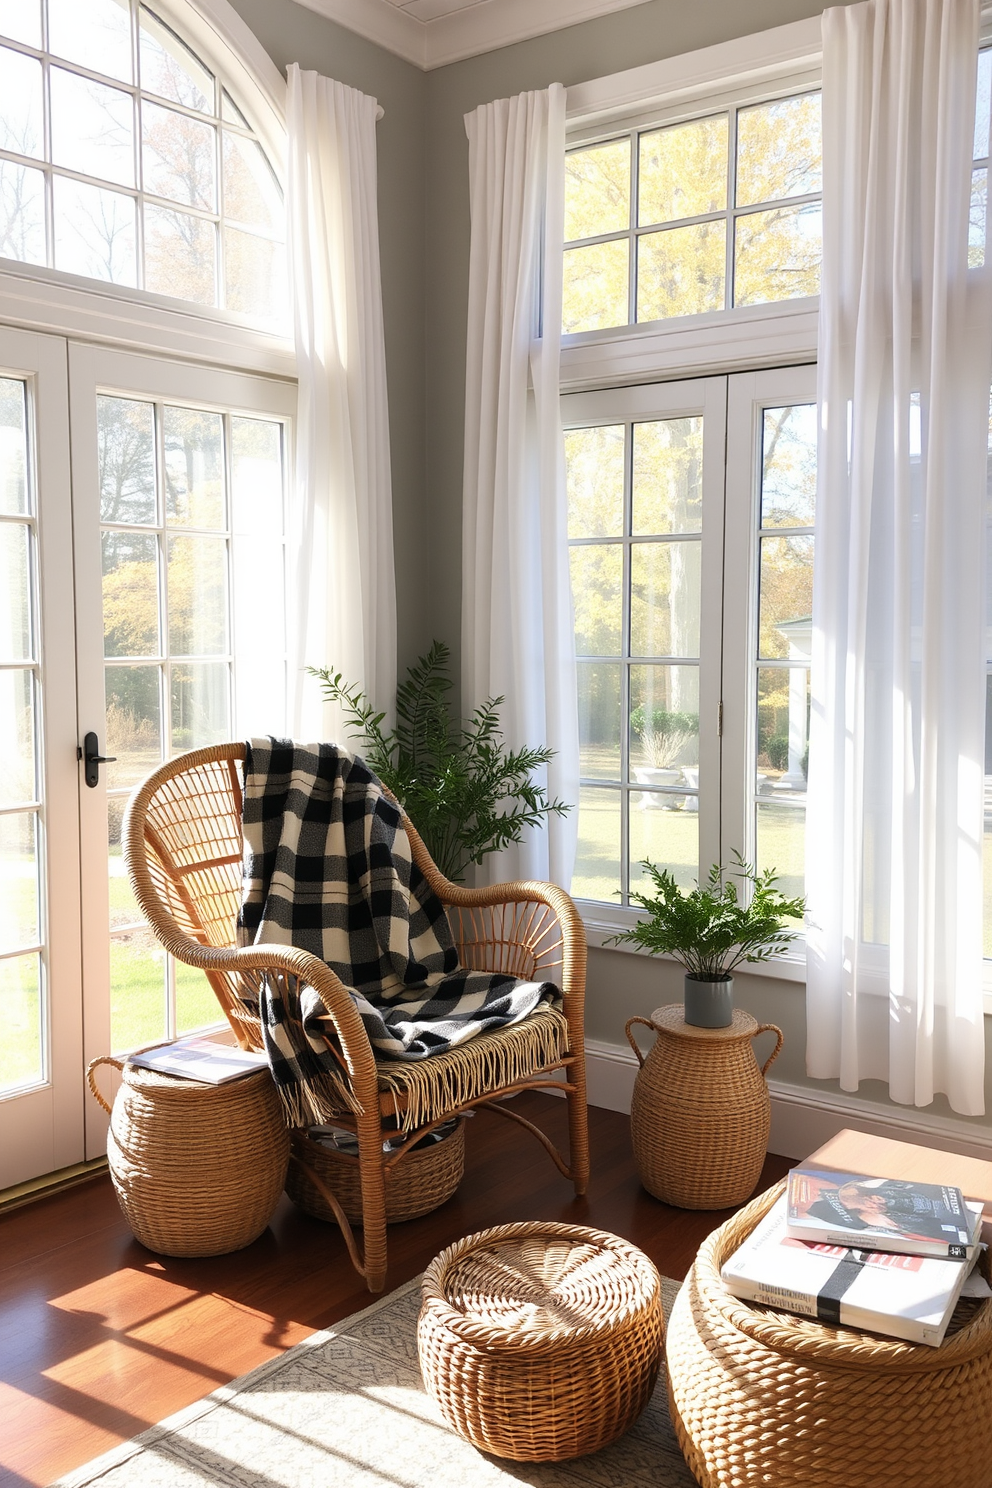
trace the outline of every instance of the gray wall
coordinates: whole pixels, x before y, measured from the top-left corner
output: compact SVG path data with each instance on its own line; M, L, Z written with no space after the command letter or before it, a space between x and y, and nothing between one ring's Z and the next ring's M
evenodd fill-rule
M586 1027L587 1037L625 1046L624 1022L633 1015L649 1016L654 1009L682 999L682 969L675 963L615 949L590 949ZM812 1080L805 1073L805 985L751 973L735 975L735 1003L753 1014L759 1022L779 1025L785 1036L782 1052L770 1073L773 1078L817 1092L840 1092L839 1082ZM938 1096L926 1110L927 1115L942 1116L983 1128L992 1125L992 1018L984 1018L986 1050L986 1117L964 1118L953 1112L943 1096ZM863 1081L857 1094L843 1093L845 1101L863 1100L888 1106L904 1114L908 1108L890 1101L887 1086L880 1081ZM773 1037L769 1033L754 1045L762 1060L772 1051ZM641 1046L646 1052L653 1040L649 1030L640 1028ZM884 999L877 999L876 1011L882 1019L888 1007Z
M390 423L400 669L424 650L431 639L431 620L424 602L429 527L425 497L424 315L423 310L425 183L424 128L427 76L414 66L291 0L230 0L282 72L294 61L376 97L385 111L377 127L380 243Z

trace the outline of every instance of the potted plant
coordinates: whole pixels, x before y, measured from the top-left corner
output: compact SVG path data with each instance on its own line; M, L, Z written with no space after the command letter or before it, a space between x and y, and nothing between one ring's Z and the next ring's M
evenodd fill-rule
M806 901L800 897L789 899L776 888L777 876L772 868L759 873L736 853L736 867L726 872L718 865L712 866L705 882L685 893L672 874L645 860L641 865L655 886L654 894L632 893L631 897L646 913L646 918L611 939L612 943L631 942L653 953L671 955L685 968L684 1021L695 1026L713 1028L730 1026L733 1016L733 971L737 964L762 962L782 952L798 935L786 927L789 919L802 919ZM740 892L735 879L740 880L744 892Z
M488 698L468 721L453 718L447 698L453 684L448 676L449 650L437 640L408 670L406 679L397 686L395 730L383 730L384 714L376 711L363 692L328 669L307 668L322 684L326 698L343 707L351 733L361 741L364 759L405 808L441 872L452 881L461 882L469 864L480 864L486 855L520 841L526 828L541 824L550 814L563 815L572 808L559 800L551 800L532 777L535 770L553 759L554 750L547 747L509 750L502 741L498 712L503 697Z
M698 734L698 714L660 709L647 709L642 704L631 711L631 730L633 738L639 742L645 763L635 765L634 774L639 783L656 787L678 784L683 776L683 769L679 767L680 757L687 746L695 740ZM642 804L654 804L658 799L646 794Z

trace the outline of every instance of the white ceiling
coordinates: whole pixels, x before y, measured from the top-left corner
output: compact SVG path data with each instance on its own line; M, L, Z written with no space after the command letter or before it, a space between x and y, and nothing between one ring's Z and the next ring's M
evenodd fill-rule
M426 70L646 2L642 0L301 0L301 3Z

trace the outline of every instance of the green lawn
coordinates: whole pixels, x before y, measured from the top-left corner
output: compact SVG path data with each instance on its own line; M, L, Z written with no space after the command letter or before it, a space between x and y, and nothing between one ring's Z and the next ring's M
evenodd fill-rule
M571 888L572 895L613 904L619 903L619 795L584 787L580 801L579 840L576 869ZM641 876L638 864L645 856L661 867L668 867L682 885L690 886L699 875L697 813L643 809L634 804L631 811L631 887L636 888ZM757 864L759 871L772 866L779 876L781 891L791 897L804 893L804 847L803 813L775 802L759 802ZM984 955L992 960L992 831L986 830L983 842L984 880Z
M118 930L111 938L111 1043L116 1052L167 1036L167 956L148 928ZM176 1020L177 1032L184 1033L221 1020L223 1015L204 973L175 962ZM119 847L111 847L109 866L110 925L132 924L141 917L125 873Z
M111 939L111 1043L114 1053L167 1037L167 957L146 927L116 932ZM0 960L0 1090L43 1078L42 1027L38 957L31 954ZM16 930L31 922L35 913L36 893L33 861L27 857L3 864L0 873L0 951L23 941ZM221 1021L223 1015L206 978L200 971L175 963L176 1029L181 1033ZM132 924L140 917L124 872L118 847L110 859L110 925Z

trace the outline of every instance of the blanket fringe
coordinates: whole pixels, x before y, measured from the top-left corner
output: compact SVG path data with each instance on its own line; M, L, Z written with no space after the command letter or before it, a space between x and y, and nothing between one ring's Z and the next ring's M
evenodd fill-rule
M354 1094L342 1081L327 1072L309 1078L304 1082L276 1085L281 1102L285 1124L291 1129L303 1128L315 1125L332 1124L345 1110L355 1115L361 1114L361 1106Z
M418 1061L379 1063L379 1089L392 1095L399 1129L405 1134L438 1120L483 1095L520 1082L544 1068L555 1065L568 1050L568 1026L562 1011L546 1004L519 1024L481 1035L452 1050Z

